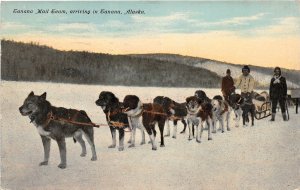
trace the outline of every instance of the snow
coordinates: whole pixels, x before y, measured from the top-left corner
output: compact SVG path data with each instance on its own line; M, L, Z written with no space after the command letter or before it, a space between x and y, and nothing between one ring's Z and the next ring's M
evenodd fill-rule
M90 161L91 151L87 144L88 155L84 158L80 157L81 150L78 143L74 144L72 139L67 139L67 168L62 170L57 167L60 161L57 144L52 141L49 165L41 167L37 164L43 160L43 149L41 140L34 126L29 122L29 118L21 116L18 110L29 93L33 90L37 95L47 91L47 98L53 105L86 110L94 123L105 123L105 117L100 108L94 104L101 90L112 91L121 100L128 94L134 94L139 96L143 102L151 102L154 97L158 95L168 96L179 102L184 102L186 97L194 94L197 88L178 88L134 87L90 85L58 84L38 82L34 83L26 82L13 82L1 81L1 180L1 188L6 189L95 189L230 189L295 189L300 187L300 116L295 114L295 108L290 108L290 121L283 123L281 114L277 113L275 123L270 123L268 118L259 121L255 120L255 127L235 127L231 120L231 132L213 134L213 141L207 141L207 132L203 133L203 142L199 144L194 140L188 141L188 131L184 134L178 134L177 139L165 138L165 148L158 147L158 151L151 151L151 144L139 145L141 137L138 131L136 140L137 144L135 148L128 148L127 144L123 152L119 152L117 148L113 149L106 148L111 144L111 136L108 127L95 128L95 142L98 160L94 162ZM210 97L220 94L220 89L204 89ZM178 133L182 130L183 124L178 122ZM126 142L129 138L130 134L126 132ZM146 141L150 138L146 134Z

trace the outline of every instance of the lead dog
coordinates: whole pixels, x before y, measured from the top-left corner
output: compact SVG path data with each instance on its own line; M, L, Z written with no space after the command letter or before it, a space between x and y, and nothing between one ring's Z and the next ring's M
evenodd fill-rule
M213 114L212 113L213 119L213 128L212 132L215 133L216 133L216 123L219 121L220 126L223 134L224 130L224 122L226 122L227 131L230 131L229 122L230 115L229 106L227 102L219 97L220 96L215 96L212 100L211 102L213 109L212 108Z
M81 156L83 157L86 156L86 148L84 140L82 138L82 134L84 134L86 139L90 145L92 152L92 156L91 160L93 161L97 160L94 142L94 135L93 126L95 126L87 115L85 111L80 110L68 109L60 107L55 107L50 104L46 99L46 93L44 93L40 96L35 95L32 91L25 100L23 104L19 109L20 113L24 116L28 116L33 124L36 126L37 130L41 137L44 149L44 160L38 165L48 165L48 162L50 154L50 145L51 139L56 140L58 145L60 154L61 162L58 167L62 169L66 168L67 164L66 157L66 148L65 137L74 137L74 142L78 141L81 146L82 150Z
M146 130L150 138L152 145L152 150L157 150L157 147L155 141L156 134L155 125L157 123L160 131L161 139L161 147L164 147L164 138L163 134L164 126L167 116L164 112L162 106L158 104L146 103L148 104L142 104L142 103L138 97L134 95L128 95L124 98L123 105L123 112L127 114L131 123L132 127L132 137L131 141L134 147L135 137L135 129L139 126L143 126Z
M158 96L154 98L153 103L155 103L160 104L163 108L168 117L166 121L167 127L167 131L165 136L170 136L170 127L169 122L170 120L173 121L173 127L174 125L173 132L173 138L176 138L177 130L177 124L180 119L184 126L185 129L187 124L185 118L187 114L186 104L184 103L178 103L174 101L167 97L163 96Z
M121 111L121 104L118 99L112 92L106 91L102 91L99 95L99 96L98 100L94 103L96 103L96 105L100 106L105 114L107 123L109 125L112 137L112 144L107 148L115 148L116 146L116 132L118 129L119 135L119 146L118 150L123 152L124 148L124 129L126 128L130 128L127 115ZM145 135L143 135L143 143L145 140Z
M208 140L212 140L211 134L212 120L212 106L210 103L206 103L202 102L198 97L192 96L187 98L186 97L187 114L187 118L189 129L189 140L192 140L193 136L192 131L192 125L196 126L196 140L199 144L201 141L201 139L203 131L203 125L205 122L208 123Z

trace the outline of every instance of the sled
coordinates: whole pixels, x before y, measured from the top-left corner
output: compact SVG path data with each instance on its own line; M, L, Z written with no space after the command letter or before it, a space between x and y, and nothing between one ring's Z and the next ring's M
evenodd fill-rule
M267 101L265 102L258 106L259 105L255 105L255 118L258 120L263 119L270 116L272 114L271 109L271 102L269 101Z

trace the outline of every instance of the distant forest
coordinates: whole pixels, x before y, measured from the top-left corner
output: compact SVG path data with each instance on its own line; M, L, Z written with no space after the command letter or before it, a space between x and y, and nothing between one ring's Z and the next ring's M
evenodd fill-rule
M221 78L217 74L205 69L200 68L196 68L191 65L177 63L173 61L159 60L151 58L143 58L127 55L115 55L96 53L72 51L60 51L46 46L42 46L35 43L24 43L5 40L1 40L2 51L1 62L1 74L2 80L23 81L41 81L86 84L117 85L134 86L154 86L177 87L219 87Z

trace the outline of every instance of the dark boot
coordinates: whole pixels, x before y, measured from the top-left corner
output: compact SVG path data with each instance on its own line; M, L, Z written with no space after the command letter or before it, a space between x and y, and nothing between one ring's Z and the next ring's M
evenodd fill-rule
M272 113L271 118L270 122L271 121L275 121L275 114L277 113Z
M287 118L287 117L286 113L282 113L282 116L284 121L288 121Z

